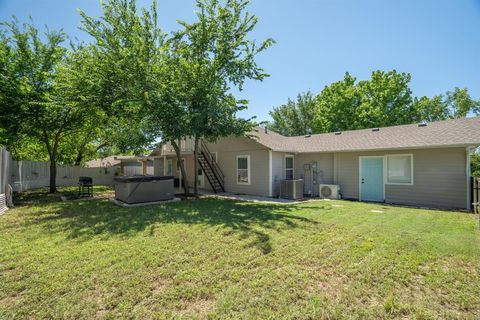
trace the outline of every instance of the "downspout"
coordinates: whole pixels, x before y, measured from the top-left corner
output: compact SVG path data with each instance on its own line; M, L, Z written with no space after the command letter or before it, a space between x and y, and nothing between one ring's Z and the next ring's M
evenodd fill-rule
M338 181L337 166L337 155L336 151L333 155L333 183L334 185L338 185Z
M268 177L269 185L269 197L273 197L273 173L272 162L273 164L272 155L272 151L273 150L269 149L269 179Z
M472 191L471 182L471 157L472 151L473 153L472 147L467 147L466 150L466 167L467 197L467 210L471 211L472 207L471 192Z

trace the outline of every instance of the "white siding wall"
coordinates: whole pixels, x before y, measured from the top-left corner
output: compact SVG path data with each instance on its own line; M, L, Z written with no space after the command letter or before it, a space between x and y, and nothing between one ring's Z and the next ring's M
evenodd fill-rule
M344 198L359 199L359 156L368 156L394 154L413 154L414 185L385 185L385 201L391 203L448 208L467 208L467 185L466 162L466 148L439 148L437 149L422 149L352 153L337 153L337 169L338 179Z
M273 196L279 196L280 192L280 186L281 180L285 179L284 162L285 153L281 152L272 152L272 160L273 188Z
M299 154L295 155L294 159L295 173L295 178L300 179L304 179L304 173L303 168L304 164L309 163L316 161L317 163L317 184L313 188L313 192L314 196L318 196L319 190L318 189L319 184L333 184L334 180L334 163L333 161L334 157L334 153L315 153L311 154Z
M227 192L265 196L269 196L269 150L263 146L247 138L241 137L231 137L221 139L216 143L207 143L210 152L218 152L218 163L225 176L225 188ZM245 185L237 184L236 157L240 155L250 155L250 174L251 180L250 185Z

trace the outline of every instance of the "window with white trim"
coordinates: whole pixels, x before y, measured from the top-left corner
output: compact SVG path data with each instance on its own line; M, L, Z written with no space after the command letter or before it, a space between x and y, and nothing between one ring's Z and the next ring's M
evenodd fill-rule
M409 155L387 155L387 184L405 184L409 185L413 184L413 157L410 153Z
M166 163L167 169L166 175L168 176L172 176L173 174L173 159L167 159L167 165Z
M294 156L292 155L286 155L285 158L285 179L288 180L293 180L294 176Z
M239 155L241 156L237 156L237 184L245 184L249 185L250 183L250 156L248 155Z

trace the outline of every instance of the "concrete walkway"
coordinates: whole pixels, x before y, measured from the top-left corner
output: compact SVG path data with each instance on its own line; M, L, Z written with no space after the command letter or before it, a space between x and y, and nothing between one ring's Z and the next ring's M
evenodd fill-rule
M293 200L277 198L266 197L258 196L246 195L242 195L230 193L217 193L217 194L204 191L199 193L201 193L201 197L206 197L224 199L236 200L243 201L263 203L289 204L303 203L311 199L299 200Z
M307 198L303 200L293 200L277 198L259 196L245 195L231 193L227 192L223 193L216 193L206 190L199 189L198 191L200 195L200 197L226 199L242 201L254 202L265 203L288 204L292 204L303 203L309 201L316 200L320 200L317 198ZM179 188L175 188L175 194L182 194L184 190Z

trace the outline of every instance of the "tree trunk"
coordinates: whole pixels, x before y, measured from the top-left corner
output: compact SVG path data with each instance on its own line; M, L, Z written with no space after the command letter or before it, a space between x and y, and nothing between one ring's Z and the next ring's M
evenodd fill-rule
M50 158L50 181L49 192L51 193L55 193L57 192L56 185L56 172L57 174L56 167L56 161L55 156L51 157Z
M57 176L56 159L57 153L60 140L60 132L59 132L55 135L53 147L51 149L49 144L47 148L50 152L49 151L50 165L50 181L49 192L51 193L55 193L57 192L56 185L56 174Z
M199 140L196 136L194 142L194 170L195 174L194 175L194 195L197 196L198 194L198 157L199 147L198 149Z
M189 190L188 181L187 177L186 172L183 161L181 161L182 157L181 156L181 151L177 143L173 140L171 141L170 141L175 151L180 168L183 182L184 190L185 195L188 196L189 194Z
M76 166L80 166L83 160L84 156L84 148L83 145L77 154L74 164Z

